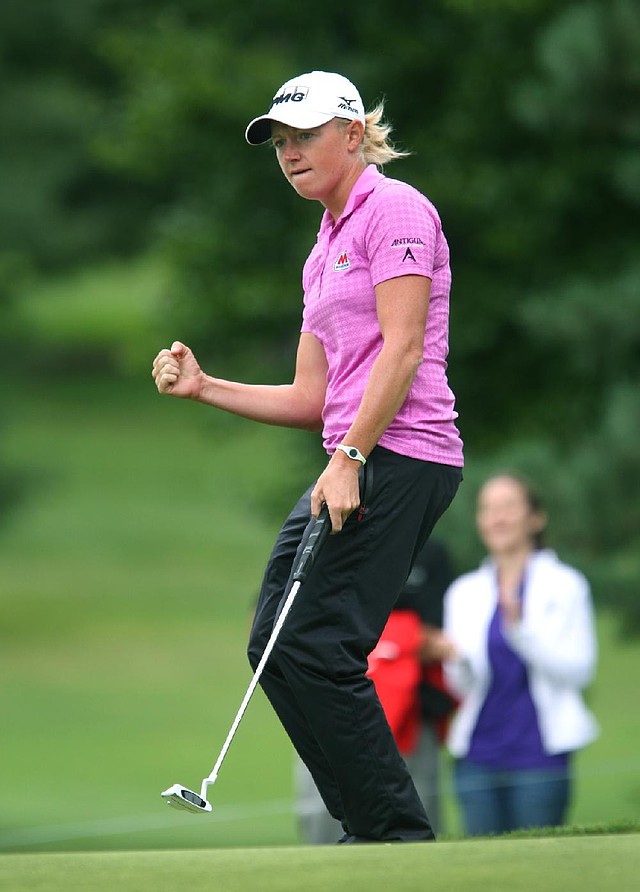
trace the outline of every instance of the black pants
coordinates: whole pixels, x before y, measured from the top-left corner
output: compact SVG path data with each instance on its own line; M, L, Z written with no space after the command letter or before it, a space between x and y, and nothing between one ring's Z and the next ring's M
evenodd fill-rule
M420 548L451 501L462 477L460 469L405 457L376 446L361 473L361 510L352 513L341 533L330 537L295 601L262 676L260 683L304 763L309 769L330 813L342 823L346 833L374 840L410 840L433 839L432 829L394 740L371 681L366 677L368 653L374 648ZM310 488L300 499L282 527L265 572L248 649L249 659L255 670L280 608L291 586L292 565L310 530Z

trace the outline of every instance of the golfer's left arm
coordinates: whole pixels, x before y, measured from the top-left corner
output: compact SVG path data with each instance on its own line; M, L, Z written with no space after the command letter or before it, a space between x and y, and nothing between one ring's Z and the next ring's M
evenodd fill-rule
M424 355L424 342L431 285L431 279L422 276L410 275L387 280L375 287L377 315L384 344L374 363L357 413L344 438L344 444L357 447L366 458L397 414L408 394ZM317 515L323 502L327 503L331 515L334 532L340 530L349 515L359 505L358 478L359 464L340 450L336 450L312 492L312 512Z

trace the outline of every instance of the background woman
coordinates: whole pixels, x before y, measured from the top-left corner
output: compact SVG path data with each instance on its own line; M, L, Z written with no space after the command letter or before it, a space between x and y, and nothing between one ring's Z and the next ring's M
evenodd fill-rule
M456 790L467 833L474 835L500 833L519 828L562 824L570 800L571 754L597 737L597 725L582 701L581 691L591 680L597 659L594 623L588 583L578 571L560 562L553 551L542 548L542 532L547 521L538 498L526 482L513 474L491 477L480 490L477 506L477 528L490 557L475 571L459 578L446 593L444 630L451 642L450 658L444 666L449 687L463 701L450 729L448 746L457 761L455 771Z

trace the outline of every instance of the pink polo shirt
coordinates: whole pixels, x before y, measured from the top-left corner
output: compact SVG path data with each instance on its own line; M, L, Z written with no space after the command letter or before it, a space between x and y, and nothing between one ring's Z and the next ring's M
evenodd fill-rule
M454 397L447 381L449 298L451 279L448 247L436 209L422 194L408 184L386 177L372 164L365 169L354 186L344 210L336 224L326 210L315 245L303 268L304 305L302 331L313 334L323 345L328 363L327 387L323 418L324 446L330 454L343 439L358 410L372 366L383 344L377 317L374 287L379 283L402 275L422 275L432 280L429 310L424 343L424 358L405 401L378 443L383 447L406 456L459 467L463 465L462 443L455 421Z

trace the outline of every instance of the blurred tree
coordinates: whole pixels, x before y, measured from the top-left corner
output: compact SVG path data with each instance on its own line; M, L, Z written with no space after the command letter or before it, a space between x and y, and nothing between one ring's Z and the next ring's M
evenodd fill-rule
M289 372L300 313L299 269L313 241L320 209L302 203L281 183L277 165L260 163L241 137L248 119L267 105L275 87L294 72L316 67L341 69L358 83L368 104L385 95L402 143L416 152L399 173L425 190L442 209L446 228L456 247L458 294L474 293L474 300L465 302L457 356L471 356L490 347L481 332L494 332L512 300L512 283L493 274L497 260L518 255L519 239L506 220L498 226L493 218L497 202L511 210L511 179L522 177L515 160L505 169L495 164L512 155L515 136L523 130L505 110L508 87L517 74L530 70L532 48L528 35L548 19L551 2L493 2L488 12L478 4L444 2L417 5L406 0L395 3L393 17L381 0L356 1L349 7L327 0L308 29L304 16L292 14L289 3L251 4L252 32L247 34L248 6L222 0L213 5L202 0L188 0L180 5L134 3L138 16L112 29L103 49L121 75L124 91L118 97L116 123L109 121L101 145L102 156L109 164L151 181L172 179L175 198L164 207L157 222L179 271L174 296L177 323L196 346L229 356L235 351L260 359L266 355L268 368L281 356ZM474 371L458 373L462 404L470 403L466 421L476 433L487 434L486 415L475 409L474 388L468 401L464 390L479 378ZM533 221L525 227L525 234L536 229Z
M457 394L471 481L494 461L532 466L544 489L557 493L558 543L600 569L600 592L627 604L640 568L636 538L638 497L628 495L640 472L634 449L638 413L640 276L637 254L640 189L640 7L634 0L398 0L391 7L382 0L325 1L312 17L286 0L180 0L33 0L29 22L11 4L0 7L3 140L0 149L5 177L0 199L0 224L8 234L1 249L45 268L152 244L159 247L175 271L166 303L175 332L227 374L238 364L260 378L290 375L301 311L300 272L321 218L317 204L301 202L282 180L276 164L242 140L247 120L266 108L275 88L294 73L316 68L341 70L359 85L367 106L384 96L400 144L414 154L390 170L428 194L440 210L452 250L453 269L451 381Z
M475 511L475 498L482 482L489 476L502 471L517 471L530 479L541 495L549 514L548 546L558 550L563 558L581 567L590 579L597 602L619 611L622 630L627 634L640 635L640 604L637 593L640 576L640 503L637 484L640 477L640 461L636 444L640 436L640 396L636 383L616 387L607 400L602 419L593 429L578 436L573 449L563 449L551 436L530 438L516 437L497 449L472 458L466 465L465 482L441 524L440 533L454 544L459 568L467 569L477 564L483 554L478 538L469 534Z
M548 173L554 182L563 182L565 196L550 209L557 228L548 246L550 275L528 290L518 313L532 353L546 366L548 380L546 404L537 415L561 448L556 486L573 504L573 511L564 511L563 538L581 553L599 592L622 608L631 628L640 631L640 607L636 593L640 572L640 496L640 454L636 447L640 430L640 264L638 257L640 221L640 7L632 0L592 1L563 9L543 31L536 44L536 72L513 93L514 112L529 128L540 149L541 173Z
M266 107L274 88L294 72L316 68L341 70L359 84L367 105L384 95L401 144L414 152L397 173L427 193L440 209L453 252L452 377L472 468L497 457L536 455L541 478L558 494L559 543L590 562L608 556L609 574L618 566L618 595L640 567L631 559L637 503L620 512L621 482L640 471L625 443L637 411L633 395L638 380L639 268L635 259L640 192L639 117L640 11L632 0L569 2L545 0L443 0L425 5L397 0L390 16L388 4L373 0L345 5L326 0L312 27L285 2L243 4L189 0L180 4L135 2L136 15L112 29L102 47L122 78L115 119L109 121L99 146L103 160L150 183L172 180L175 195L158 216L158 229L178 272L173 299L176 328L199 349L230 365L238 355L258 373L289 374L301 306L296 291L301 264L312 243L321 212L304 204L280 182L277 166L260 161L241 139L246 121Z
M21 255L26 263L43 270L60 269L113 251L131 253L143 244L141 224L153 203L168 192L167 183L141 186L127 176L100 165L92 155L89 146L104 111L104 103L112 88L112 70L96 52L99 31L104 25L109 0L31 0L26 15L24 4L0 3L0 76L3 86L0 96L0 164L3 174L0 190L0 230L3 234L0 254Z

